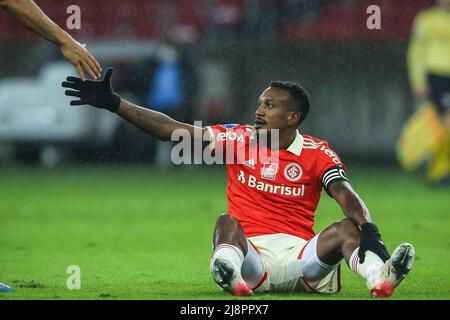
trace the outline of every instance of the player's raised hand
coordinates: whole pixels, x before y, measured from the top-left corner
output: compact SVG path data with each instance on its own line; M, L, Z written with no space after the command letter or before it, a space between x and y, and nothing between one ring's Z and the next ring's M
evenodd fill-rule
M102 80L87 80L83 81L79 78L70 76L62 83L62 87L69 88L73 90L66 90L65 95L79 98L79 100L74 100L69 103L73 106L86 105L91 105L95 107L108 110L115 113L119 107L121 99L113 90L111 84L111 77L113 72L113 68L108 68L104 77Z
M379 232L377 227L372 223L365 223L361 225L360 245L358 253L360 263L363 263L365 259L365 251L371 251L380 257L384 262L389 259L390 256L382 240L381 241L381 236Z
M61 51L65 58L72 64L73 64L81 80L85 80L84 72L88 73L92 79L97 79L101 74L101 68L98 62L92 55L85 47L85 46L76 41L72 39L71 40L61 45Z
M97 61L82 44L78 42L70 35L62 29L44 13L38 5L32 0L0 0L0 9L4 9L6 13L18 21L22 25L38 35L39 35L53 43L57 44L60 48L62 53L67 60L74 65L80 78L85 81L84 72L88 73L92 79L96 79L100 76L101 68Z

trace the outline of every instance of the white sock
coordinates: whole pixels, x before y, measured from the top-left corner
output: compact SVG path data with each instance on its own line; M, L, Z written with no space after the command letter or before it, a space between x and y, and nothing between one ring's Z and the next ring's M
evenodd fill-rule
M384 263L382 259L377 255L371 251L365 251L365 258L364 263L360 264L358 254L359 248L358 246L352 254L350 258L349 265L350 269L361 276L367 280L367 284L370 290L378 284L380 280L379 276L380 270Z
M232 264L235 270L240 274L242 265L244 260L244 255L241 249L237 247L230 244L229 244L224 243L217 246L213 253L211 261L213 262L214 261L218 258L225 260Z

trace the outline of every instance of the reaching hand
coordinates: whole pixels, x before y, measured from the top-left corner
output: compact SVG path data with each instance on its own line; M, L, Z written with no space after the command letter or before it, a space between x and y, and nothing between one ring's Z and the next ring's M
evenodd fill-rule
M381 239L381 236L377 228L374 224L370 223L365 223L361 225L360 246L358 253L360 263L363 263L365 259L365 251L371 251L380 257L384 262L389 259L390 256L384 244Z
M112 112L116 112L119 107L121 99L120 96L113 92L111 84L111 77L113 72L113 68L108 68L104 77L103 80L87 80L83 81L79 78L75 77L69 77L62 83L62 87L70 88L75 90L65 90L65 95L76 97L81 99L71 101L69 105L76 106L88 104L98 108L106 109Z
M86 72L90 75L92 79L97 79L101 74L101 67L97 61L90 53L85 47L85 46L74 40L61 45L61 51L65 58L72 64L73 64L81 80L85 80L84 72Z

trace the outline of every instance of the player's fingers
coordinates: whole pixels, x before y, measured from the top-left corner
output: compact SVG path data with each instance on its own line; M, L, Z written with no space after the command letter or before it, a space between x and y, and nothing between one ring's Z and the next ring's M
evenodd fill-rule
M100 77L101 75L101 67L97 60L96 59L89 51L86 44L81 44L84 49L86 56L85 60L89 59L91 63L90 64L93 69L93 70L97 77Z
M67 81L75 83L82 83L82 80L81 79L76 77L68 76L66 79Z
M93 71L91 67L86 61L82 60L81 63L82 66L85 71L90 75L92 79L96 80L97 78L97 77Z
M90 54L89 53L88 57L90 61L91 61L95 68L94 70L96 73L97 77L99 77L101 76L101 72L102 70L100 65L96 59Z
M83 70L80 64L76 64L75 66L77 73L79 76L79 78L83 81L85 81L85 78Z
M86 104L84 101L80 100L74 100L70 102L70 105L73 106L78 106Z
M79 91L70 90L66 90L65 93L65 95L70 96L77 97L81 97L81 92Z
M61 86L67 88L78 90L82 89L81 88L81 83L77 83L64 81L65 82L62 82Z
M88 70L87 70L91 76L94 75L96 80L100 75L100 74L99 70L96 65L90 58L90 54L87 52L85 57L83 61L85 67L86 65L88 66Z
M112 75L114 69L112 67L108 67L110 68L107 68L105 76L103 81L105 81L109 83L110 79L111 79Z
M383 261L383 262L387 261L390 257L389 253L388 253L386 248L383 246L384 247L380 247L377 251L376 253Z
M359 261L359 263L363 263L365 260L365 252L362 252L361 248L358 253Z

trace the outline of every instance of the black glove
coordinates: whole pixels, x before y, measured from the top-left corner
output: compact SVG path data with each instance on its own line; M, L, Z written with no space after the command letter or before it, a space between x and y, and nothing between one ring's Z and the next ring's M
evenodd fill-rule
M66 90L64 95L81 98L78 100L72 100L69 105L76 106L88 104L98 108L106 109L112 112L116 112L119 107L121 99L120 96L113 92L111 84L111 77L113 72L113 68L108 68L104 77L103 80L87 80L83 81L79 78L70 76L62 83L62 87L70 88L75 90Z
M360 246L358 253L360 263L363 263L365 259L365 251L371 251L380 257L384 262L390 258L390 256L384 244L381 239L381 236L375 224L369 223L365 223L361 225Z

